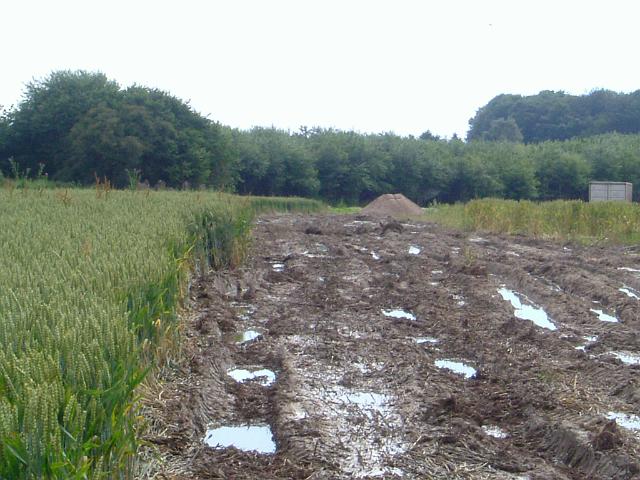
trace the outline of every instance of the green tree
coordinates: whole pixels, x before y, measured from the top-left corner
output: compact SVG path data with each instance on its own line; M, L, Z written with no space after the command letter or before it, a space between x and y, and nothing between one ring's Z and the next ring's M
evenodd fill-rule
M0 105L0 174L1 176L3 171L7 172L8 164L7 143L9 134L10 126L6 111Z
M424 131L419 137L420 140L429 141L438 141L442 139L438 136L430 132L432 131L428 130Z
M563 92L543 91L538 94L524 97L517 95L499 95L479 110L471 121L467 140L492 139L492 122L502 119L513 118L522 132L524 143L542 142L548 140L565 140L575 137L585 137L609 132L640 133L640 90L626 95L606 90L594 90L587 95L577 96L569 95Z
M93 180L94 175L108 178L116 185L121 187L127 185L128 181L126 170L139 168L142 155L147 147L139 137L130 134L126 129L126 123L122 119L122 111L115 110L105 105L100 105L88 111L74 126L69 134L70 152L70 159L67 163L67 170L64 176L86 184Z
M523 140L523 136L517 123L512 117L507 118L499 118L491 121L489 130L483 133L483 139L488 141L511 142L521 143Z
M272 128L255 128L247 133L239 133L235 135L239 152L239 181L238 190L244 193L252 193L258 195L317 196L320 186L313 158L306 142L306 137L301 135L292 135L285 131Z
M539 145L534 154L537 161L537 176L540 187L541 198L547 200L554 199L571 199L586 198L588 182L590 177L591 168L584 156L579 153L564 150L560 143L547 143Z
M71 147L68 136L72 128L89 110L102 104L108 107L114 107L121 98L118 83L108 80L103 73L91 73L84 71L57 71L42 80L36 80L28 83L22 101L7 115L10 127L5 149L5 156L12 156L24 168L30 168L35 172L39 163L45 163L47 171L53 178L57 178L71 152Z

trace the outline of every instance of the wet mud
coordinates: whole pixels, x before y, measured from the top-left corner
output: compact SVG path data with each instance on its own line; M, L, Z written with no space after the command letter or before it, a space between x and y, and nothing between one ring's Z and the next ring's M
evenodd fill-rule
M149 477L172 478L344 479L349 478L579 479L640 479L640 300L633 293L640 291L640 247L584 247L515 237L459 233L430 223L408 222L392 225L364 216L280 215L261 217L255 226L252 253L244 268L202 276L192 287L191 316L186 320L182 360L162 378L144 412L149 421ZM244 446L227 439L216 445L214 433L231 432L238 426L245 436L254 427L275 444L275 451ZM547 323L536 322L541 310ZM524 314L525 308L535 309L536 315Z

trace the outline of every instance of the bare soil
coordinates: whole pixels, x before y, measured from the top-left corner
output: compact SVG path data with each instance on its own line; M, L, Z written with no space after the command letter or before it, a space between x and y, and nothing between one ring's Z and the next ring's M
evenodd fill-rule
M639 353L640 301L619 289L640 290L640 271L639 247L585 247L514 237L460 233L429 223L386 224L370 217L279 215L259 218L251 258L241 270L204 275L192 288L193 312L185 328L184 363L167 377L146 410L152 428L146 440L155 447L156 459L149 474L161 478L343 479L348 478L640 479L640 433L607 418L612 413L640 414L640 365L621 361ZM206 446L203 440L208 428L241 424L270 425L277 447L275 455ZM513 306L497 292L501 287L514 290L545 311L558 329L550 330L515 316ZM277 374L274 384L264 387L258 379L239 383L226 373L232 368L269 368ZM435 364L440 360L464 363L477 371L470 378ZM617 323L601 321L592 310L601 310L621 320ZM258 330L262 336L243 343L239 337L247 330ZM416 318L387 316L394 310L402 310Z

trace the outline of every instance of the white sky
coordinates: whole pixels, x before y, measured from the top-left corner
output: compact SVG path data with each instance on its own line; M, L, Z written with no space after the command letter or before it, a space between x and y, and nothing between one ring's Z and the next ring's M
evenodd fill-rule
M636 0L581 1L559 0L452 0L446 1L376 0L213 0L139 1L5 0L0 7L0 106L18 103L25 83L59 69L99 70L125 87L133 83L164 89L189 102L201 113L232 127L273 126L295 130L301 125L418 135L428 129L441 136L466 135L469 117L499 93L533 94L546 89L582 95L597 87L626 92L640 89L640 3Z

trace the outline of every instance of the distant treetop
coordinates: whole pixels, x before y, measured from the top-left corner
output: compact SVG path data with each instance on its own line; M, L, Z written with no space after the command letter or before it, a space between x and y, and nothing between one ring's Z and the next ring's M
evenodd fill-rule
M576 137L584 137L611 132L624 133L640 133L640 90L627 94L604 90L595 90L587 95L577 96L567 94L563 92L543 91L536 95L528 96L505 94L498 95L487 104L479 109L474 117L469 122L470 128L467 135L468 140L522 141L526 143L534 143L549 140L564 140Z

